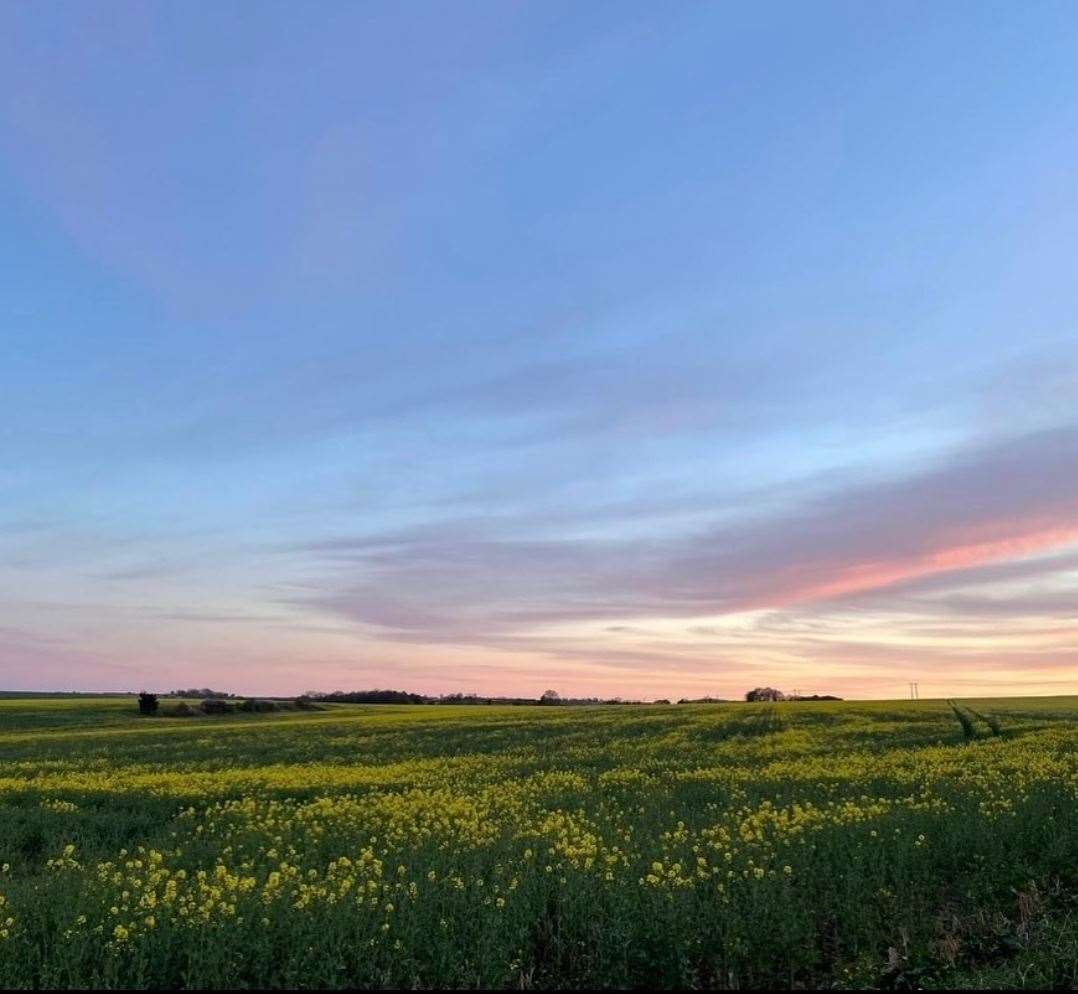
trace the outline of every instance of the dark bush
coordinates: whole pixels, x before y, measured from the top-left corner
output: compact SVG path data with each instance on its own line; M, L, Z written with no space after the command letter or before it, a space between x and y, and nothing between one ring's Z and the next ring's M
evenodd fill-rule
M153 715L157 713L159 706L158 695L144 691L138 695L138 707L140 714L147 715Z
M209 698L201 701L200 706L202 711L206 714L224 714L233 712L235 709L235 705L227 701L220 699Z

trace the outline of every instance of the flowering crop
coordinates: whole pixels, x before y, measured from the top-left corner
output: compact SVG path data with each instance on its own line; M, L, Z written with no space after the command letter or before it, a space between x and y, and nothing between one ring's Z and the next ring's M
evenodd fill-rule
M1078 702L1067 699L973 702L996 726L972 739L947 702L786 704L600 708L337 707L320 713L139 719L128 700L24 700L0 703L0 986L577 987L666 987L801 986L1074 984L1078 961L1074 932L1078 831Z

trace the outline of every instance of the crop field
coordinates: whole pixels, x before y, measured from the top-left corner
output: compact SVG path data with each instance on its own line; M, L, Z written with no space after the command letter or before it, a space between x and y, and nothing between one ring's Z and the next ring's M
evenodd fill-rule
M0 700L0 987L691 987L1074 987L1078 981L1078 699L595 707L335 707L316 713L143 718L126 698L17 698Z

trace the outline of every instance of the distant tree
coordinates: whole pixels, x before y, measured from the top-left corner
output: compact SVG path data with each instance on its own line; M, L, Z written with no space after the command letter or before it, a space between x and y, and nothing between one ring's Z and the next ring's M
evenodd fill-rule
M768 687L758 687L746 693L745 700L749 702L766 702L781 701L785 700L785 695L780 691L776 689Z
M420 695L402 691L375 689L371 690L346 692L338 691L314 696L306 695L308 699L333 703L384 704L420 704L425 703L425 699Z
M217 691L205 687L203 688L196 688L178 689L170 692L170 696L183 697L194 699L221 698L231 698L235 696L229 692Z
M561 703L561 698L558 692L554 690L546 690L541 696L538 703L545 705L556 705Z
M139 712L144 715L153 715L157 713L159 706L158 695L143 691L138 694L138 704Z
M669 705L671 700L667 699L656 699L653 703L657 705Z

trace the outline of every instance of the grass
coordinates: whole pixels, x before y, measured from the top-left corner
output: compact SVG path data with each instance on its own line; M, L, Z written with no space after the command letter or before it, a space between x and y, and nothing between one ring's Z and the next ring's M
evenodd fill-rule
M1078 981L1078 698L1055 699L573 708L337 706L322 712L141 718L131 698L0 698L0 987L820 987L1073 987Z

